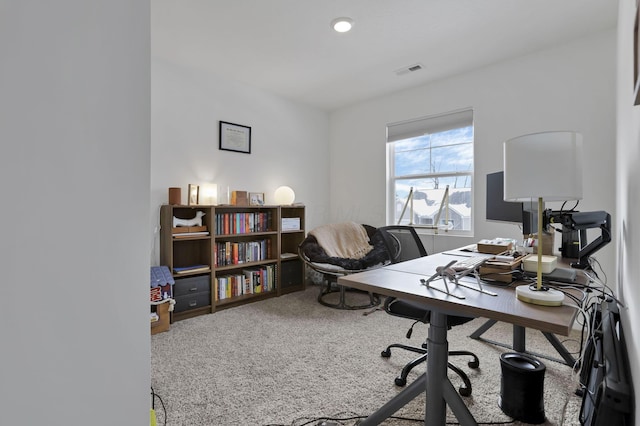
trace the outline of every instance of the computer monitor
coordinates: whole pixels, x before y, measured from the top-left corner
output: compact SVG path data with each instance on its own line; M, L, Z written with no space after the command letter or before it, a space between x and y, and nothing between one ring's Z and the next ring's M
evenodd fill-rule
M523 235L537 234L538 216L538 201L531 201L522 203L522 231Z
M519 202L512 202L504 201L504 175L502 171L491 173L486 175L486 219L490 221L496 221L514 223L519 224L523 222L523 203Z

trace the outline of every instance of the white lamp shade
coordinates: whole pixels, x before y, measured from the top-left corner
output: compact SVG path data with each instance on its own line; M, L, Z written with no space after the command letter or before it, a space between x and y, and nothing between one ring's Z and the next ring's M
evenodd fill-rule
M206 183L201 185L200 186L200 204L207 205L217 205L217 185L210 183Z
M294 203L295 197L295 193L290 187L286 186L280 186L275 190L274 197L275 203L278 205L290 205Z
M565 201L582 199L583 194L582 187L582 135L576 132L568 131L553 131L525 135L504 141L504 201L527 201L542 198L546 201Z

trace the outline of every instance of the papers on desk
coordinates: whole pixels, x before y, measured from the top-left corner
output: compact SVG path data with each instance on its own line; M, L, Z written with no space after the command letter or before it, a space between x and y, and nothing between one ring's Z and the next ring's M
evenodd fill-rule
M478 253L477 244L474 243L467 246L462 247L455 250L455 251L465 253Z
M477 244L470 244L470 245L459 248L445 251L441 254L452 256L463 257L476 257L481 256L485 257L490 258L494 256L494 254L484 253L478 251Z

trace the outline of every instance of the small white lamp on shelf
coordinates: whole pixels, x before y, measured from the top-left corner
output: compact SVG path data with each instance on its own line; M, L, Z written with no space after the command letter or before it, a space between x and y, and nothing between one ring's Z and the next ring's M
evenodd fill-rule
M582 199L582 137L580 133L569 131L552 131L525 135L504 141L504 201L538 201L538 236L541 237L543 229L543 201L565 201ZM516 288L517 299L525 302L548 306L561 306L564 299L564 292L542 286L542 245L539 239L537 251L537 285L523 285Z
M295 193L290 187L286 186L279 186L275 191L274 196L274 200L277 205L290 205L294 203L295 197Z
M199 204L208 205L217 205L217 185L213 183L206 183L201 185L200 186L200 197Z

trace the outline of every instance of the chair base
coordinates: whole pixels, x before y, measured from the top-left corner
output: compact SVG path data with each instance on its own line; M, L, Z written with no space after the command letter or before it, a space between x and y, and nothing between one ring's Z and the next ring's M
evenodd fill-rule
M381 302L380 297L377 295L372 293L368 293L369 303L354 305L347 303L346 296L347 292L357 293L361 294L366 293L360 290L345 287L339 285L333 280L329 279L325 279L325 284L322 288L318 297L318 302L322 305L336 309L351 310L355 310L366 309L378 306ZM328 302L324 300L325 296L339 292L339 299L337 303Z
M411 370L418 365L426 361L428 356L426 348L421 348L400 344L393 344L388 346L385 350L381 352L381 356L387 358L391 356L391 348L398 348L407 350L413 352L423 354L405 365L401 373L394 381L397 386L405 386L407 382L407 377ZM463 385L458 390L461 396L470 396L472 392L472 386L467 374L456 366L449 362L448 363L448 367L457 374L463 380ZM468 366L474 369L479 367L479 359L474 353L467 351L449 351L449 356L457 356L462 355L472 357L472 361L468 362Z

